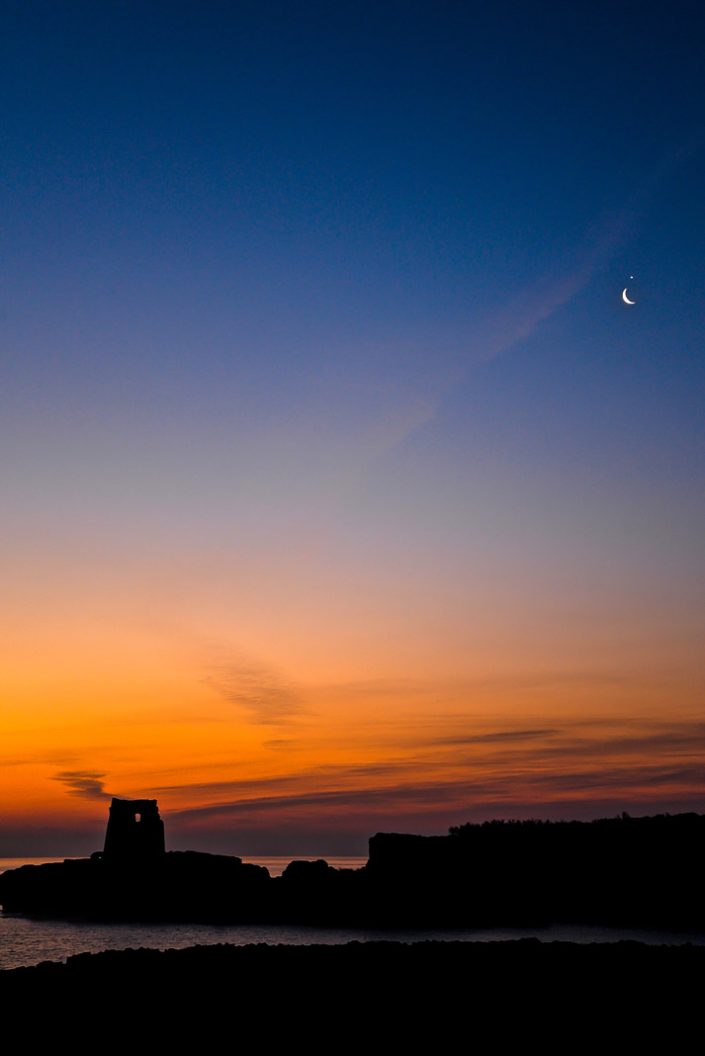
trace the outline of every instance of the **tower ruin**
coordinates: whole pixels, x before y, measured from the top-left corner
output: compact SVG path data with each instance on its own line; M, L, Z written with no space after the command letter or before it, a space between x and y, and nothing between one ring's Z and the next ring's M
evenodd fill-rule
M165 844L164 823L160 816L156 800L125 800L113 798L111 803L104 847L104 856L112 858L141 858L158 856L165 853Z

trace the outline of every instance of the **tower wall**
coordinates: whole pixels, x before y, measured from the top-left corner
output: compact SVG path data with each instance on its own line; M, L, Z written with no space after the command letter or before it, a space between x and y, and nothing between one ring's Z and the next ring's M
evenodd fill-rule
M165 853L164 824L160 816L156 800L124 800L113 798L110 808L104 850L104 855L114 858L134 858L151 857Z

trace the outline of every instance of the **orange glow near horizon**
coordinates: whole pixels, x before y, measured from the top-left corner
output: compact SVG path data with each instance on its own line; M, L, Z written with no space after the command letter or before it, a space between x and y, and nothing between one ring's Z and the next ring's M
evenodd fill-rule
M324 475L315 507L283 490L277 507L263 490L259 505L200 521L188 496L178 496L179 520L140 496L141 526L103 516L84 524L75 508L55 516L51 531L18 527L5 588L2 776L0 780L0 853L67 853L100 845L109 797L158 798L170 845L247 853L362 853L368 836L382 828L444 833L449 825L491 817L578 816L697 808L701 803L701 613L688 566L673 549L660 562L650 559L662 546L657 515L645 525L640 548L607 539L599 513L561 494L560 517L549 516L555 481L487 480L459 501L453 487L428 522L422 505L412 518L403 495L381 501L366 448L359 473L332 495ZM622 516L642 526L640 507Z
M689 804L702 738L696 680L674 678L661 643L649 670L634 674L611 653L600 670L584 666L590 642L577 641L571 667L562 646L563 668L537 656L538 628L529 636L534 667L512 639L512 625L486 624L476 652L465 661L452 637L433 641L430 620L396 621L387 610L388 638L380 640L374 622L312 628L294 624L287 643L281 616L271 626L272 648L287 656L289 667L264 663L254 651L229 653L205 635L189 636L182 627L120 623L117 619L71 624L15 639L7 677L0 827L10 854L17 828L94 832L99 846L109 796L158 798L172 845L207 845L242 854L274 832L272 846L292 854L325 851L331 832L354 832L356 851L363 833L396 826L438 833L463 820L499 816L594 816L619 806L644 812ZM356 637L360 647L332 680L331 661ZM549 645L555 645L559 629L543 629ZM497 662L503 640L513 661ZM415 660L403 670L400 660L405 655Z
M0 400L2 564L0 620L0 856L80 854L100 846L111 796L158 799L169 847L248 854L361 855L374 831L446 832L449 826L491 818L576 817L705 810L705 429L702 77L702 5L685 4L636 21L629 3L587 19L581 4L515 4L484 4L380 4L278 5L219 3L70 5L13 4L3 23L3 244ZM614 102L628 94L641 118Z

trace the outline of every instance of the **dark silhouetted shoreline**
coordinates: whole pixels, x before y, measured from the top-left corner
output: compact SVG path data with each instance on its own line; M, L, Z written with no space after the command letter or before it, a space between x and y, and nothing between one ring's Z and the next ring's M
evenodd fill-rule
M419 1040L419 1031L432 1034L435 1044L491 1042L491 1051L504 1051L507 1040L570 1051L587 1036L600 1043L600 1051L612 1051L615 1043L655 1037L654 1030L667 1029L671 1051L679 1051L678 1031L697 1024L700 1012L705 947L647 946L632 942L586 945L521 940L495 943L429 942L406 944L383 942L351 943L339 946L213 946L171 950L124 950L72 957L66 964L49 963L0 973L0 992L5 1008L15 1010L27 1004L42 1011L41 1026L67 1021L101 1044L106 1029L112 1038L130 1038L132 1046L183 1041L186 1029L202 1044L225 1030L228 1043L255 1042L267 1052L272 1043L299 1043L315 1052L353 1045L364 1052Z
M491 822L454 828L446 837L378 833L370 839L368 864L360 869L335 869L323 861L293 861L280 877L271 877L264 867L243 863L240 858L192 852L165 852L161 824L154 801L137 801L142 810L152 810L153 844L139 831L139 840L129 843L131 803L115 800L105 851L86 858L9 870L0 877L0 902L6 910L38 915L108 920L213 922L414 928L533 927L564 923L690 930L705 929L705 903L703 899L703 849L705 845L705 816L694 813L637 818L626 816L589 822ZM115 832L115 818L127 833Z

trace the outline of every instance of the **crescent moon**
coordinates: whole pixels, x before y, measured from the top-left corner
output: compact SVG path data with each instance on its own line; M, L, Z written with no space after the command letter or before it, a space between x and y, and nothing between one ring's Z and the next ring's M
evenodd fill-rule
M637 302L629 299L627 295L627 288L625 287L622 293L622 298L625 304L633 305Z

